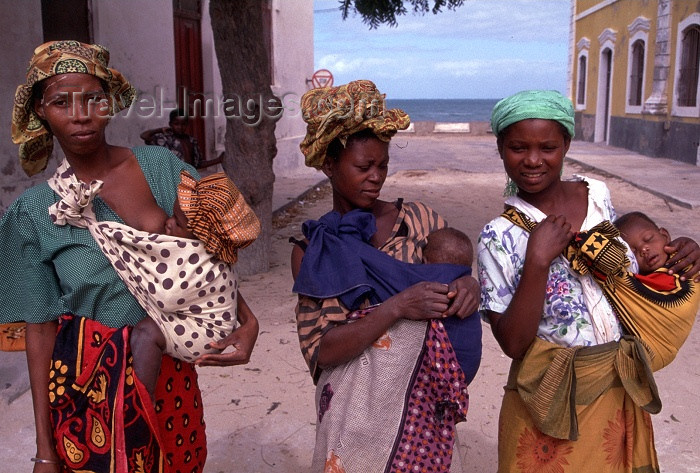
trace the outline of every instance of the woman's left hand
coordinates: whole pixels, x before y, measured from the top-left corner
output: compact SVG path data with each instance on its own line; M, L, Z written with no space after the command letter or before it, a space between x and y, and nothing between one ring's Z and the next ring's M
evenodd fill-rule
M234 347L233 351L217 354L206 354L194 361L197 366L232 366L246 364L249 362L259 331L259 325L258 321L239 292L238 295L238 319L241 325L225 338L217 342L210 343L212 347L217 349L224 350L230 346Z
M480 301L480 287L478 281L471 276L462 276L448 285L448 296L451 300L450 305L444 316L450 316L455 315L463 319L474 313L478 308Z
M664 249L668 253L672 255L669 259L666 265L669 269L669 274L677 273L682 274L681 279L693 278L695 282L700 282L700 247L697 242L687 237L679 237L668 244Z

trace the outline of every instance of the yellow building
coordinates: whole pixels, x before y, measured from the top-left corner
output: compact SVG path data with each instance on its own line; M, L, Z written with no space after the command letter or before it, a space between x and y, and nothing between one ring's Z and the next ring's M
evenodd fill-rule
M700 166L700 89L698 85L700 57L700 0L573 0L570 89L576 112L576 138L625 148L648 156L668 158Z

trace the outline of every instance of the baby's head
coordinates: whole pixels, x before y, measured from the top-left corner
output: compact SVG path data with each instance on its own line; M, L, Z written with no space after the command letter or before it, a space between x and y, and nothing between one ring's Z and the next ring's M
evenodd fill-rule
M666 229L658 227L647 215L641 212L630 212L617 219L614 224L620 232L622 238L627 242L634 254L637 260L640 274L648 274L664 266L669 256L664 250L664 246L668 245L670 241L670 235Z
M188 228L188 220L185 214L179 204L179 198L176 197L173 207L173 215L165 220L165 224L164 233L168 235L182 238L195 239L198 237Z
M423 259L424 263L446 263L467 266L471 266L473 261L473 247L471 242L467 235L460 231L453 228L446 227L432 232L428 235L426 245L423 250Z
M237 261L237 250L247 247L256 239L260 232L260 223L252 209L248 206L240 192L229 178L222 172L212 174L197 181L184 169L181 173L181 181L178 187L178 195L174 205L173 214L166 222L166 234L187 238L197 238L204 244L206 251L213 254L220 259L232 264Z

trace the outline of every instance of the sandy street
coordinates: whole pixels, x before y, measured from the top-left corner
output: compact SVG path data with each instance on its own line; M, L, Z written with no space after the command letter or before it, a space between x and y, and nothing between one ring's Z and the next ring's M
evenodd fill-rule
M289 292L292 282L289 270L289 236L301 236L301 222L308 218L317 218L330 209L329 191L321 189L318 200L306 202L281 221L275 236L274 267L269 273L244 280L242 290L261 321L261 335L250 365L237 370L203 370L201 378L211 444L207 472L307 472L314 438L313 386L298 348L293 312L295 299ZM423 171L398 171L386 181L383 194L386 199L402 198L426 202L443 215L451 225L463 230L474 240L485 223L501 211L503 173L472 173L451 170ZM700 336L697 327L673 364L656 375L664 405L662 412L654 417L658 450L663 471L681 473L700 471L699 437L695 426L700 425L700 412L695 408L700 380L700 369L695 361L700 353ZM481 368L470 388L470 412L467 422L460 425L461 453L466 472L495 472L498 410L509 363L485 325L484 330L484 351ZM700 211L683 209L614 179L606 178L619 212L642 208L670 230L672 235L700 235ZM570 164L567 172L582 172Z
M270 272L242 279L241 291L260 321L261 331L250 365L233 368L207 368L199 370L206 414L209 449L206 473L308 472L314 439L314 387L299 350L294 317L295 296L290 292L292 281L289 268L290 236L301 237L301 225L305 219L317 218L332 207L328 188L321 188L315 196L292 208L278 218L273 241L272 267ZM495 156L488 169L461 163L461 171L447 167L448 162L430 163L433 170L425 171L414 165L412 170L398 164L385 184L383 198L387 200L403 197L407 200L421 200L440 212L451 225L464 231L475 241L483 225L502 210L504 177ZM662 471L672 473L700 472L699 434L700 414L697 403L700 386L700 331L696 327L673 364L656 375L664 407L660 414L653 416ZM460 455L465 471L472 473L495 472L498 412L509 363L495 342L488 327L484 326L484 352L480 370L470 388L470 408L468 421L459 425ZM609 184L618 213L641 208L668 229L672 236L685 235L700 239L700 211L681 208L614 178L597 176ZM0 410L0 473L30 471L29 459L34 453L31 395L27 392ZM582 171L576 165L566 164L565 174ZM494 152L493 141L488 141L481 151Z

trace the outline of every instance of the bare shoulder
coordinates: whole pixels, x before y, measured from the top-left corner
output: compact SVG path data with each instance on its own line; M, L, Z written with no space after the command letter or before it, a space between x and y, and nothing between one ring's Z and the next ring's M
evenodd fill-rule
M294 244L292 249L291 256L291 263L290 265L292 273L293 278L295 281L299 272L301 264L305 251L300 244ZM308 244L308 240L305 239L304 242Z
M586 181L581 180L579 181L564 181L563 183L568 202L571 201L578 203L580 202L586 204L588 197L589 189L588 185Z
M378 223L378 226L380 221L389 221L393 222L398 216L399 212L398 208L394 202L390 202L379 200L377 200L373 212Z

